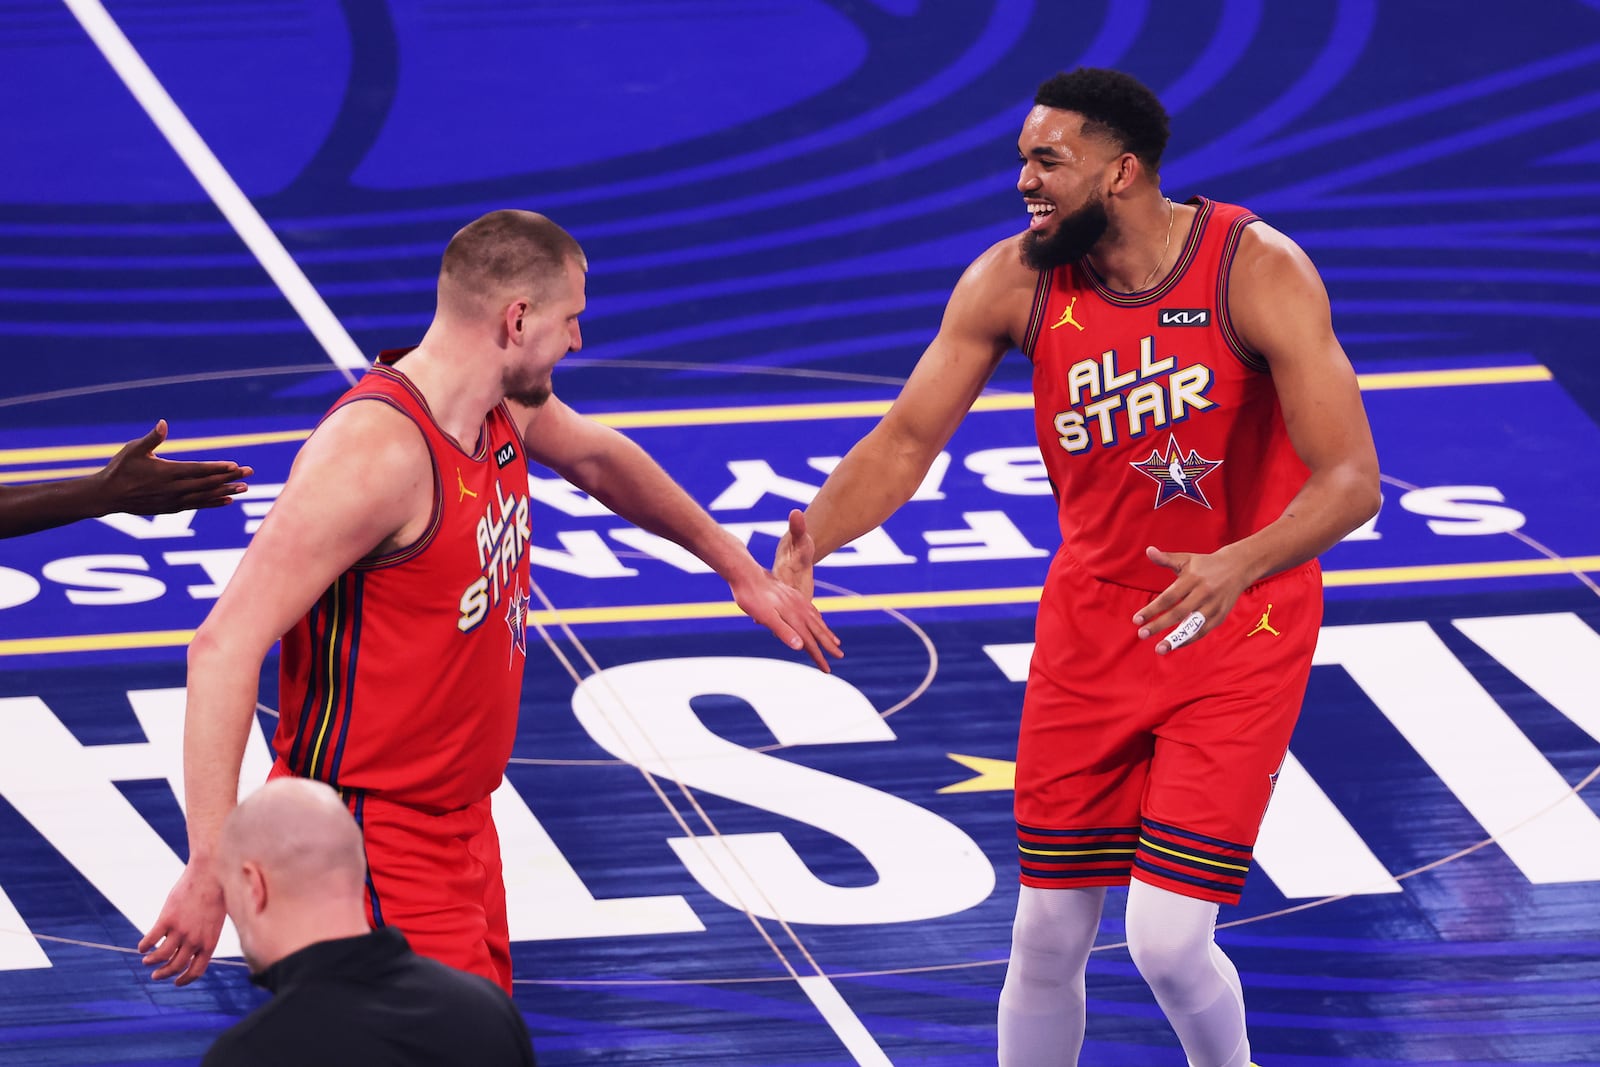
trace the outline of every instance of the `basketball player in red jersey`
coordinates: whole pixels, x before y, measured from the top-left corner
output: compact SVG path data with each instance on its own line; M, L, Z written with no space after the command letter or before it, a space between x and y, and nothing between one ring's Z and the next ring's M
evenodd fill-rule
M1042 594L1020 732L1015 799L1022 883L999 1019L999 1061L1005 1067L1076 1065L1084 1033L1084 971L1108 886L1129 884L1127 930L1130 952L1196 1067L1242 1067L1250 1057L1238 973L1212 940L1219 903L1237 903L1259 827L1303 697L1322 611L1318 556L1378 510L1378 464L1354 373L1332 330L1328 298L1314 266L1294 243L1241 208L1198 197L1178 204L1162 196L1157 169L1167 138L1167 114L1149 89L1121 72L1081 68L1043 83L1018 141L1028 229L979 255L955 286L941 326L889 413L844 459L780 546L776 572L809 593L813 561L877 526L908 500L1005 353L1015 347L1032 359L1037 438L1058 499L1062 541Z
M728 581L738 606L794 649L806 649L822 670L839 645L808 600L766 571L639 448L621 434L577 414L551 393L551 371L563 356L580 348L587 262L575 239L551 221L529 211L497 211L458 231L442 257L436 316L417 348L388 353L332 408L298 454L286 485L190 648L183 762L190 860L141 947L155 976L186 984L205 972L224 918L215 855L222 820L235 805L243 753L255 716L260 666L282 636L279 719L273 774L316 778L337 787L361 827L368 861L367 906L373 925L395 925L418 952L511 986L505 893L490 800L512 751L526 650L530 529L527 462L537 460L630 521L686 547Z

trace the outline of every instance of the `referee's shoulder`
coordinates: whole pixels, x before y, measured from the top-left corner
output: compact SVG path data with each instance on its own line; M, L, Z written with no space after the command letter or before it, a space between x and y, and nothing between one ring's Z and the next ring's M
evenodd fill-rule
M511 999L502 987L486 977L450 966L432 958L418 954L414 956L412 963L428 982L436 984L443 990L456 992L465 998L510 1003Z
M212 1042L201 1060L200 1067L269 1067L275 1061L276 1045L268 1050L269 1043L258 1039L270 1002L225 1030Z
M427 981L440 995L452 998L465 1013L481 1012L490 1017L499 1016L511 1027L513 1041L521 1047L527 1047L530 1041L525 1022L513 999L501 986L485 977L458 969L427 957L417 956L415 962L427 976ZM533 1062L530 1053L529 1064Z

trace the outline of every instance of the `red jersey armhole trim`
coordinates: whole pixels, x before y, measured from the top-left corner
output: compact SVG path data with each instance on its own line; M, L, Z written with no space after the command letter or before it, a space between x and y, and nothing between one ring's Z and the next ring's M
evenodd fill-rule
M433 448L428 446L434 491L429 525L422 535L411 544L386 555L366 558L352 565L352 570L370 570L394 565L406 561L423 551L434 538L442 521L443 501L442 485ZM374 401L386 404L403 415L417 426L427 446L427 432L411 412L393 398L380 394L366 394L346 398L331 409L327 415L349 404L365 401Z
M1049 301L1051 291L1054 269L1050 268L1040 272L1027 325L1020 350L1029 360L1033 361L1033 353Z
M488 456L488 434L485 427L481 427L474 449L470 452L462 447L440 427L426 399L407 376L396 368L385 364L379 364L371 368L407 391L427 417L444 441L473 462L483 462ZM414 349L409 348L401 350L391 350L403 355Z
M1216 313L1221 335L1230 350L1243 366L1252 371L1267 373L1271 370L1264 357L1248 348L1242 340L1233 324L1229 310L1229 280L1236 253L1244 232L1249 225L1260 220L1258 215L1244 214L1233 221L1225 238L1217 278Z

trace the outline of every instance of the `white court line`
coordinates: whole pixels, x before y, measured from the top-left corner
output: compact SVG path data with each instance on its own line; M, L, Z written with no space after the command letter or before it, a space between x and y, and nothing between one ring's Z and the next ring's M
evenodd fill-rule
M196 131L99 0L63 0L134 97L290 303L331 360L351 384L368 361L267 224Z
M829 978L821 974L797 977L798 983L861 1067L893 1067L892 1062L882 1050L860 1019L850 1008Z

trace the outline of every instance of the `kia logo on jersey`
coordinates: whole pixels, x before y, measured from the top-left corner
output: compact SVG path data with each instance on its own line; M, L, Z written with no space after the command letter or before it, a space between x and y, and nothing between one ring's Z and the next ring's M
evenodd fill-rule
M1174 326L1206 326L1210 324L1210 309L1180 309L1164 308L1159 310L1159 325L1165 327Z
M495 458L499 468L503 468L507 465L514 459L516 454L514 445L508 441L496 451Z

